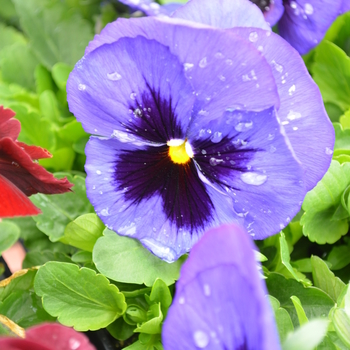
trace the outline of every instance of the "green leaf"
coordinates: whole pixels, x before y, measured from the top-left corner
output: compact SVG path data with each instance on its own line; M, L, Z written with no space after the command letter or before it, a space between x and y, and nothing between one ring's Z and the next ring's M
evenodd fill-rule
M350 264L350 246L348 245L342 245L338 246L333 246L327 258L327 260L331 265L331 270L336 271L334 270L339 270Z
M37 294L42 297L44 307L51 315L56 316L61 323L68 326L72 326L79 331L95 330L106 327L125 312L126 306L123 294L119 292L118 288L114 285L110 284L106 277L101 275L97 275L95 271L85 268L79 269L77 265L67 263L49 262L40 268L35 279L34 287Z
M314 350L318 344L320 344L327 332L328 325L328 321L323 319L314 319L304 325L291 334L282 345L282 350Z
M344 154L350 155L350 129L343 129L343 126L339 123L333 123L333 124L335 131L336 138L334 148L334 155L336 156Z
M108 332L115 338L122 341L127 339L131 337L134 333L134 330L135 326L131 325L130 325L124 321L123 317L119 318L109 325L107 327Z
M12 27L7 27L0 23L0 51L4 48L10 46L15 43L17 43L26 44L26 40L23 35ZM1 5L3 6L3 1Z
M8 46L1 51L0 55L1 61L2 77L4 81L11 83L15 83L24 87L27 89L35 91L35 82L34 73L36 66L40 63L37 59L33 54L27 44L21 42L17 42L10 46Z
M92 261L92 253L87 251L78 251L71 257L72 261L76 263L91 263Z
M58 252L54 252L49 250L46 250L42 251L31 251L27 253L23 262L22 265L23 268L27 268L39 266L44 264L49 261L71 262L71 259L65 254Z
M54 90L54 86L51 74L43 65L39 64L36 68L34 73L36 84L36 90L38 95L47 90L51 90L52 91Z
M18 239L20 235L20 231L19 227L15 224L10 222L6 222L0 221L0 254L12 246Z
M92 26L86 21L82 19L79 13L68 7L66 3L59 0L13 0L23 29L29 38L33 50L43 65L50 69L58 62L62 62L72 66L83 56L85 48L92 38Z
M58 122L60 117L60 113L58 109L58 104L57 99L53 91L49 90L44 90L40 95L39 100L41 113L43 117L52 122Z
M274 311L277 326L281 342L283 342L286 338L289 333L294 331L294 327L289 314L285 309L280 307L280 303L277 299L270 295L269 294L269 299Z
M350 180L350 163L345 163L341 165L336 161L332 161L331 165L326 174L316 187L306 194L302 207L305 212L302 217L300 222L303 226L303 233L313 242L317 242L318 244L333 243L339 240L341 236L347 233L349 226L347 219L335 220L334 215L341 202L341 196L343 192L349 184Z
M326 40L325 40L319 44L315 50L315 61L312 67L313 77L321 91L323 99L326 102L336 103L344 111L350 108L350 102L349 98L350 92L350 59L345 52L334 44Z
M52 68L52 76L58 88L65 91L66 89L66 85L68 77L73 68L73 67L64 63L59 62L55 64Z
M325 39L333 42L342 49L350 56L350 13L348 12L338 17L329 29L326 34Z
M349 348L350 348L350 319L344 309L336 308L335 308L332 315L332 319L334 328L337 334L343 343Z
M140 242L131 238L120 236L106 229L103 237L98 238L93 250L93 260L98 270L109 278L116 281L128 283L143 284L147 286L152 286L157 278L161 279L168 285L172 284L179 278L179 271L183 261L181 258L175 262L170 264L162 260L155 256L142 246Z
M64 232L64 241L69 244L80 249L92 252L95 244L98 238L101 237L105 226L96 214L87 214L80 216L72 222L67 225Z
M292 296L291 299L293 303L296 310L300 326L308 322L308 319L303 308L299 298L295 296Z
M55 242L61 239L64 235L65 227L79 216L92 211L93 209L86 196L85 179L79 176L73 176L69 174L63 174L67 176L68 180L74 184L72 191L64 194L50 195L38 194L31 196L32 202L41 209L42 213L39 215L32 218L37 222L37 227L49 237L51 241Z
M157 279L153 285L149 300L152 303L160 303L161 306L161 310L164 318L166 317L168 309L170 306L172 302L172 296L170 291L168 287L165 282L160 279Z
M32 289L34 282L34 278L36 274L37 270L35 269L27 269L21 270L16 272L8 278L4 279L5 280L0 281L0 301L2 301L10 295L15 291L27 291Z
M5 299L0 303L0 314L4 315L22 327L26 328L46 321L53 321L56 319L51 316L44 310L42 306L41 299L34 293L28 291L22 290L14 291Z
M323 260L316 256L312 256L311 259L312 269L312 273L315 286L321 289L325 292L336 302L340 294L345 287L345 284L339 278L334 276L334 275L329 269L327 265Z
M280 301L281 307L287 310L291 317L293 323L296 328L299 324L297 314L293 304L290 298L292 296L297 296L303 306L306 315L309 320L319 317L326 317L331 309L334 305L334 301L323 291L315 287L305 287L300 283L293 279L287 279L281 275L276 273L269 273L266 283L269 293Z
M72 121L64 125L58 132L59 137L60 137L65 140L72 142L76 142L77 141L83 137L87 137L88 135L84 130L82 127L81 123L75 120Z
M137 327L134 331L135 332L150 334L160 334L161 332L161 325L163 321L163 315L161 310L161 306L160 302L155 304L151 305L147 314L148 314L149 320L143 323Z
M52 155L52 158L48 158L42 159L39 160L39 164L44 166L44 167L53 169L53 171L64 171L71 170L73 165L75 154L71 147L64 147L59 149L51 151Z

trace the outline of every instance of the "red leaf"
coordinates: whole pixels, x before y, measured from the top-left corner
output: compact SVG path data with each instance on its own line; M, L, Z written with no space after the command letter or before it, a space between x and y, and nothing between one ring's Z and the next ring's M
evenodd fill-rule
M9 217L35 215L41 214L41 211L36 207L34 205L24 193L20 191L17 187L1 175L0 176L0 218Z
M0 140L0 173L15 185L28 196L36 193L53 194L68 192L73 185L65 178L63 179L57 179L50 173L41 166L33 161L30 155L21 147L21 143L15 142L10 138L6 137ZM31 154L37 154L41 152L40 150L31 148L30 151Z
M16 140L19 134L21 127L20 122L17 120L12 118L15 114L12 110L8 109L4 109L3 106L0 106L0 139L4 137L9 137L14 140Z

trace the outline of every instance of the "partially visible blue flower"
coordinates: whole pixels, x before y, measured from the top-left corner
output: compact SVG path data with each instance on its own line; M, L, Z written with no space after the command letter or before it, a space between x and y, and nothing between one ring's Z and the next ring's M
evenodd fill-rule
M316 185L329 166L334 140L334 131L324 110L319 90L310 77L299 55L282 39L269 30L243 27L254 23L268 27L260 10L247 0L234 1L235 15L220 20L230 28L239 22L240 28L224 30L180 19L150 17L119 20L108 25L90 44L83 59L78 63L68 79L67 89L70 109L88 132L100 136L91 138L86 148L87 194L97 213L106 225L120 234L139 239L148 249L165 260L172 261L190 250L207 229L226 223L241 223L254 238L261 239L276 233L285 226L298 211L306 191ZM192 1L177 11L182 16L195 14L201 20L214 27L218 17L190 10L201 4L210 8L211 1ZM219 0L229 9L232 0ZM188 12L179 11L190 5Z
M301 54L305 54L322 40L326 32L335 19L342 13L350 10L350 0L283 0L284 11L281 12L282 0L274 0L280 6L272 6L262 9L267 20L272 26L278 22L278 27L280 35L286 40ZM264 0L254 1L255 2L267 2Z
M258 272L253 252L253 245L245 231L237 226L233 225L220 227L206 232L202 238L193 248L187 260L182 267L179 280L176 285L175 297L167 315L162 331L162 341L165 350L205 349L218 350L276 350L280 348L276 327L271 308L266 297L267 293L265 285Z
M135 10L138 10L143 12L147 15L151 16L164 15L170 15L178 8L183 4L179 3L171 3L163 5L162 6L157 3L153 0L118 0L122 3L126 5Z

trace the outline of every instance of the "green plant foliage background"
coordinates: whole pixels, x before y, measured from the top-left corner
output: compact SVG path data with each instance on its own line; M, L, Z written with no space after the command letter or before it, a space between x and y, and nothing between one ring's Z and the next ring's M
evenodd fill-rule
M117 2L94 0L1 0L0 13L0 105L13 109L22 126L19 141L44 147L52 153L53 158L39 161L49 170L56 173L57 177L67 176L74 185L72 193L50 196L38 194L30 198L44 213L36 217L4 220L0 223L0 253L21 237L28 252L23 264L24 270L7 281L0 282L0 312L24 328L43 322L55 320L81 331L105 328L121 344L130 337L135 342L126 349L161 349L161 328L174 294L174 285L185 257L172 264L165 263L146 251L137 241L116 235L107 229L96 215L86 196L84 165L85 161L84 148L89 136L69 111L66 99L66 81L74 65L83 55L88 42L108 23L119 17L129 17L128 9ZM302 350L310 349L335 350L350 349L350 237L349 233L350 203L350 12L336 20L321 43L304 58L308 69L321 91L327 112L334 125L336 140L332 163L327 173L314 189L307 194L300 212L280 234L256 243L260 252L256 258L261 262L283 349ZM0 334L9 334L9 330L0 324Z

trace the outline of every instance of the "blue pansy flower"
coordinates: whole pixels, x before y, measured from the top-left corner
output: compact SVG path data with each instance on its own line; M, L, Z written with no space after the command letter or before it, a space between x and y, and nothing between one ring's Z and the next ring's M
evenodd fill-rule
M225 223L240 222L255 239L261 239L281 231L299 210L306 191L315 186L329 167L334 140L334 130L325 112L319 90L310 77L299 55L282 39L270 31L260 10L248 1L235 1L237 16L223 19L230 28L237 24L241 26L228 31L181 19L150 17L118 20L110 24L90 43L82 60L78 62L70 76L67 85L69 106L86 131L97 136L91 137L86 149L87 194L97 213L108 227L120 234L139 239L144 246L163 259L171 262L190 250L207 229ZM208 4L212 1L201 0L187 5ZM198 20L215 22L217 18L209 16ZM245 21L247 26L258 25L266 29L242 27ZM224 3L229 7L232 2L228 0ZM180 15L186 17L186 11L181 11ZM196 14L189 8L188 15Z
M267 293L265 285L258 272L253 253L253 246L247 234L239 227L234 225L220 227L206 232L202 238L193 248L187 260L182 267L179 280L176 285L175 297L167 315L162 331L162 340L165 350L203 349L220 350L237 350L241 349L258 350L276 350L280 348L276 327L271 308L266 297Z
M166 15L170 15L178 8L184 4L173 2L175 3L170 3L163 5L158 4L158 3L153 0L121 0L120 2L130 7L131 9L141 11L147 15L152 16Z
M272 25L278 23L279 34L286 40L301 54L305 54L322 40L326 32L335 19L342 13L350 10L350 0L283 0L283 5L281 0L274 0L275 6L267 6L264 8L260 7L264 12L266 20ZM270 1L260 0L259 3L269 2ZM282 8L284 6L284 12ZM257 3L258 1L253 1Z

